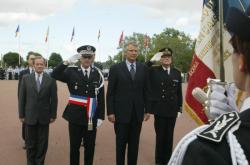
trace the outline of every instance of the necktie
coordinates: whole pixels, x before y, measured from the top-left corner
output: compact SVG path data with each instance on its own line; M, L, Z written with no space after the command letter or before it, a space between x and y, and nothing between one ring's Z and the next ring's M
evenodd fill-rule
M41 87L40 79L40 75L38 74L36 82L37 86L38 93L40 90L40 85Z
M130 73L132 80L134 80L135 74L134 64L132 64L130 65L131 69L130 67Z
M86 79L88 79L88 72L89 71L85 70L84 77Z

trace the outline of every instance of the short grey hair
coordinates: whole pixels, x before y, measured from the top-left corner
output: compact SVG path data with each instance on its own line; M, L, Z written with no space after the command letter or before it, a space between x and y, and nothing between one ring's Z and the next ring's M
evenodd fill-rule
M130 44L131 45L138 48L138 45L136 41L130 41L126 43L125 42L124 49L125 53L127 50L127 48Z

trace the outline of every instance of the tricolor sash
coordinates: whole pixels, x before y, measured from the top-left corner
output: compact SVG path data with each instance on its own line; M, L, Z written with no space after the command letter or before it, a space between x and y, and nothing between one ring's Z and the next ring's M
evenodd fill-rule
M74 95L70 94L69 101L69 103L81 106L86 106L87 114L88 121L92 123L92 120L94 116L96 110L97 104L96 98L85 97L83 96Z

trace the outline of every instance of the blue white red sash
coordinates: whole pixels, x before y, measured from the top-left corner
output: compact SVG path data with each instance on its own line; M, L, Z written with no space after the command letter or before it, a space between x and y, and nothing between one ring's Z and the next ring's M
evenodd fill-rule
M73 95L71 94L69 98L69 103L82 106L86 106L88 121L91 121L91 123L96 110L97 104L96 98L85 97L83 96Z

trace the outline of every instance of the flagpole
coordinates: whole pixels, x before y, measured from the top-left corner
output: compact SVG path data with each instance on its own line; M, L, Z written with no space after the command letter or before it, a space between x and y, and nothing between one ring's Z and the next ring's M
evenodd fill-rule
M122 49L122 55L121 62L123 62L124 58L124 50L125 44L123 40Z
M246 10L242 2L242 0L239 0L240 5L243 11L245 12Z
M47 42L47 67L48 69L49 55L49 47L50 49L49 44L49 25L46 33L45 45Z
M49 47L50 49L49 44L49 39L47 43L48 44L47 49L47 67L48 69L49 56Z
M18 45L19 59L19 67L21 63L21 54L20 41L20 35L19 33L18 40Z
M223 0L220 0L219 3L219 20L220 26L219 30L220 36L220 78L222 82L225 82L225 75L224 60L224 47L223 42L224 44L223 39Z
M1 68L3 68L3 56L1 52Z
M97 55L97 57L101 56L101 45L99 40L98 43L99 55ZM98 61L97 59L96 61Z
M97 58L98 57L100 56L101 58L101 47L100 38L101 32L99 28L98 35L98 46L99 52L98 50L99 55L96 56L96 60L94 61L98 61ZM100 59L99 63L101 61Z

